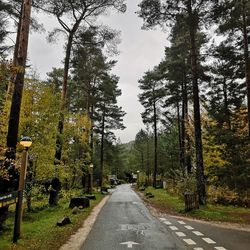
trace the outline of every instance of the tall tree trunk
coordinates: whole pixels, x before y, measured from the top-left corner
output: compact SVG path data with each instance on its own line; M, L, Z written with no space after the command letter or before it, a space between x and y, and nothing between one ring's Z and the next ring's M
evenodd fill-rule
M224 76L223 83L223 88L224 104L224 110L226 117L226 122L228 126L228 129L231 130L231 125L230 112L228 102L228 97L227 88L226 79Z
M156 101L154 100L153 108L154 110L154 165L153 182L153 187L156 188L156 181L158 169L158 142L157 125L157 120L156 105Z
M23 6L24 2L22 2L21 6L21 10L18 25L16 38L16 42L14 47L14 51L13 60L12 64L14 68L17 67L18 54L20 38L21 28L22 20ZM7 91L6 100L6 101L11 100L12 95L13 95L15 79L16 75L17 74L13 73L9 82Z
M30 19L32 0L23 0L22 15L20 28L20 32L16 62L17 65L20 69L17 74L15 79L14 92L12 97L12 101L10 113L9 124L7 138L7 148L16 148L18 133L20 115L22 95L23 91L24 81L25 70L27 54L28 46L29 31L30 23Z
M81 22L85 13L84 11L81 16L75 23L72 28L69 32L68 36L68 40L66 48L66 52L64 64L64 71L62 89L61 99L61 103L59 115L58 127L57 129L56 148L54 164L56 165L60 163L62 154L62 147L63 145L62 136L64 125L64 115L66 106L67 96L68 73L69 71L70 58L73 40L73 38L78 29Z
M185 176L184 163L184 156L182 140L181 122L180 115L180 111L179 102L178 100L176 104L177 108L177 115L178 131L179 147L179 157L180 165L183 177Z
M68 75L70 59L71 50L72 46L73 38L74 33L72 32L70 33L69 34L68 41L66 49L66 54L64 64L64 70L63 81L61 99L61 104L60 108L58 126L57 131L56 144L56 148L54 164L56 165L60 163L62 154L62 148L63 144L62 139L62 135L64 127L64 116L66 105L67 89Z
M141 153L141 170L144 170L144 154L142 150Z
M24 0L22 4L22 9L20 23L20 33L17 34L18 38L18 49L15 53L14 58L16 57L16 65L20 69L17 74L15 78L14 87L12 98L8 128L7 139L7 145L8 149L6 155L7 160L5 165L10 171L14 172L13 166L10 165L10 162L15 159L16 149L18 134L20 116L21 104L24 82L25 69L27 56L28 44L29 33L30 21L31 8L32 2L31 0ZM9 181L5 181L4 188L0 192L3 193L17 187L12 184L17 182L13 178L17 178L17 176L13 177ZM3 207L5 208L0 208L0 229L6 218L6 215L8 211L8 207Z
M197 58L196 49L197 51L196 45L196 41L195 41L198 23L197 25L192 8L192 1L188 0L188 4L189 26L190 37L191 53L191 68L192 74L193 94L194 116L195 137L196 157L196 170L197 188L199 199L199 203L202 205L206 204L205 178L204 177L203 154L202 145L201 126L200 109L199 94L198 79Z
M150 169L149 154L149 135L147 135L147 185L149 185L150 179Z
M184 78L181 84L182 98L182 104L181 121L181 141L183 156L183 163L185 169L186 167L186 134L185 117L185 112L186 106L185 108L186 102L185 100L186 96L184 86Z
M183 135L182 136L183 144L184 156L184 160L188 175L189 174L191 174L192 169L191 150L191 142L190 137L186 130L186 123L187 125L189 120L188 117L188 102L187 83L187 79L186 70L184 71L183 82L183 100L182 119L182 131Z
M250 139L250 66L249 55L248 34L247 30L246 11L246 1L244 0L242 0L242 22L243 20L242 27L243 37L244 49L245 67L246 86L247 88L247 99L248 117L248 135Z
M94 146L94 130L93 132L94 127L93 118L94 110L94 106L92 103L91 108L90 114L91 124L90 138L90 142L91 156L91 161L93 162Z
M60 164L62 153L63 141L62 137L64 126L65 113L67 97L67 89L68 77L70 58L71 51L74 33L72 30L69 34L66 50L66 54L64 64L64 71L62 89L61 100L61 104L59 113L59 117L57 130L56 143L56 148L55 152L54 165L56 165ZM57 205L59 197L59 189L57 189L54 193L50 192L49 203L51 205ZM58 171L56 166L55 173L55 177L53 180L61 182L58 178Z
M103 181L104 165L104 141L105 125L105 113L104 111L102 119L101 136L101 147L100 164L101 168L100 175L100 186L102 189L103 185Z

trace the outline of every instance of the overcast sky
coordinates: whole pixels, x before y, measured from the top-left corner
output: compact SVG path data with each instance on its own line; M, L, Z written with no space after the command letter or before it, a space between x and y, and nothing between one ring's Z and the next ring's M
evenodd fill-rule
M151 69L160 62L164 55L164 49L167 44L167 35L159 30L147 31L141 30L142 20L135 13L138 9L139 0L127 0L127 12L123 14L112 11L109 15L101 18L103 24L107 25L114 29L121 31L121 42L119 45L120 54L114 58L118 61L113 73L120 77L119 87L122 89L122 95L119 99L119 104L127 114L124 118L124 122L126 129L122 131L115 131L116 135L124 143L134 140L136 134L140 129L144 127L140 115L143 109L138 100L138 96L139 90L138 85L138 81L148 69ZM63 38L56 44L49 44L46 40L46 33L38 34L33 32L30 37L29 48L29 59L32 66L39 74L42 79L46 78L46 73L51 71L52 67L63 67L62 62L64 55L63 45L64 43ZM39 20L44 23L44 28L48 31L54 27L54 19L42 16Z

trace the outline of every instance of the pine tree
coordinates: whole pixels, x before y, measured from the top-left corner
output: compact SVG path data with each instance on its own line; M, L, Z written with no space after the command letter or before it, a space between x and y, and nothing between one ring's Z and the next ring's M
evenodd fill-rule
M99 134L101 138L100 141L100 181L99 186L103 188L104 166L104 148L105 140L113 134L112 130L120 129L124 129L123 121L123 117L125 113L122 108L117 105L117 97L121 95L121 91L117 86L119 79L117 76L113 75L105 74L102 79L100 86L98 87L97 100L95 108L94 120L95 122L95 132Z
M203 21L208 17L209 9L211 1L198 0L194 1L190 0L184 1L176 1L172 0L167 2L159 0L153 1L147 0L143 0L139 5L140 9L139 16L144 19L144 28L150 28L156 25L160 24L161 26L172 25L174 20L177 15L184 14L189 32L189 39L191 59L192 84L193 90L194 121L195 131L196 160L196 167L197 189L199 197L199 204L206 204L205 180L204 175L203 156L202 151L201 126L200 109L199 90L198 81L199 77L198 72L198 62L199 48L197 44L197 35Z
M126 6L123 4L123 0L116 0L94 1L83 0L75 2L69 1L60 1L50 0L52 1L47 1L45 5L42 0L37 2L39 8L44 10L48 13L54 15L57 19L62 28L67 34L67 38L65 55L64 64L64 73L63 80L61 101L60 114L58 125L58 134L56 143L55 164L61 163L60 162L62 154L62 138L64 123L64 114L66 109L67 99L68 77L70 65L70 61L73 42L76 33L80 27L84 22L91 22L91 18L97 17L108 9L113 8L123 12L126 10ZM50 35L51 38L58 33L59 29L55 29ZM70 20L68 22L64 20Z
M153 182L153 186L156 187L156 180L158 172L158 148L157 150L158 142L158 131L157 124L160 120L160 113L159 109L161 105L161 101L165 94L163 82L162 77L158 68L155 68L154 70L146 72L142 79L139 80L139 88L143 91L139 95L139 99L140 103L144 106L145 110L141 115L144 123L149 124L153 124L154 136L154 161Z
M217 1L213 3L213 12L212 16L215 21L219 24L218 32L222 34L228 34L228 38L235 41L235 47L238 47L239 51L243 52L244 56L245 71L246 89L247 98L248 114L248 137L250 137L250 69L249 46L249 36L250 14L250 5L249 1L245 0L220 0L222 1Z

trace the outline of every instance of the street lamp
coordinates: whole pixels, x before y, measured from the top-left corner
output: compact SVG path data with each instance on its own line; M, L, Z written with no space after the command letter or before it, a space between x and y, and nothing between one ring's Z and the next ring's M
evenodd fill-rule
M139 189L140 184L139 175L140 171L138 169L137 172L137 184Z
M21 167L19 175L18 197L18 200L16 206L15 217L14 232L13 239L13 243L16 243L20 236L22 217L22 211L23 193L25 185L25 181L27 168L28 152L29 147L32 145L32 139L29 137L23 137L20 141L20 146L21 144L24 148L22 158Z
M93 184L93 167L94 167L92 162L89 166L89 171L90 177L89 175L90 182L89 193L92 194Z

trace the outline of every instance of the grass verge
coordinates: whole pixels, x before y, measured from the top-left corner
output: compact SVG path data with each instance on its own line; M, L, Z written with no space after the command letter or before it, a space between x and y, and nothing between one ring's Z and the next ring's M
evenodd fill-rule
M95 192L96 200L91 200L90 203L91 204L89 208L81 210L81 212L77 214L72 214L72 209L68 208L69 204L69 200L64 199L59 202L60 205L56 207L52 207L44 206L39 212L39 209L33 212L28 213L24 213L23 221L22 226L22 236L17 244L12 244L13 230L14 217L14 213L11 213L8 219L6 224L8 229L0 234L0 250L36 250L53 249L57 249L67 241L70 236L80 228L83 222L87 217L90 213L94 206L98 204L102 199L103 195ZM65 226L61 227L56 226L57 221L65 216L69 216L72 223ZM34 203L34 207L39 204ZM39 206L41 209L41 203L40 201Z
M155 196L152 198L147 198L144 194L144 200L154 207L160 212L165 213L170 213L170 214L186 216L200 219L207 220L238 223L250 224L250 208L245 208L239 207L227 206L208 204L205 206L200 207L200 209L189 211L191 212L185 212L185 207L184 200L177 196L172 195L163 189L155 189L152 187L148 187L143 193L150 192Z

